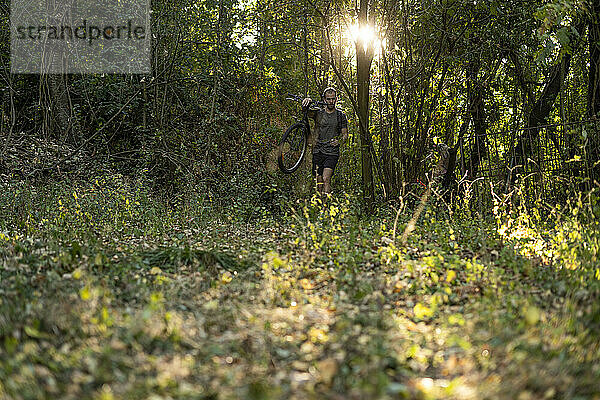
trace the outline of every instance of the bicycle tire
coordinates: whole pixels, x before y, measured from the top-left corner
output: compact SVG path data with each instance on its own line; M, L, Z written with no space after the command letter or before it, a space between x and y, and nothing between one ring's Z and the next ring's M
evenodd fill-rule
M288 174L292 173L298 169L305 157L308 143L308 132L305 123L301 122L297 122L286 130L278 146L278 156L277 158L279 167L282 172Z

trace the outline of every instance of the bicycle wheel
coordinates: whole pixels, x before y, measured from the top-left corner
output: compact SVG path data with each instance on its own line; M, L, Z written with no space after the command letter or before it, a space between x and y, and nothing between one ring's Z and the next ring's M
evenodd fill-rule
M280 142L278 152L278 164L281 171L288 174L293 172L298 169L305 155L307 148L308 136L308 132L304 123L302 122L298 122L287 129Z

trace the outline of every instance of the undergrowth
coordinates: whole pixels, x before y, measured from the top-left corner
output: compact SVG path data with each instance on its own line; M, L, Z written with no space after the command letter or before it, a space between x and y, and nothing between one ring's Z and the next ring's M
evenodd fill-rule
M497 197L487 216L462 207L451 207L433 196L419 212L419 205L380 205L377 215L366 217L353 196L288 200L276 193L277 207L221 207L210 196L192 191L175 204L156 198L143 180L130 181L120 176L100 176L93 181L43 185L5 184L0 194L2 217L0 224L0 399L97 399L128 398L233 399L310 398L519 399L600 398L599 338L600 330L598 193L577 196L561 207L539 204L531 206L515 197Z

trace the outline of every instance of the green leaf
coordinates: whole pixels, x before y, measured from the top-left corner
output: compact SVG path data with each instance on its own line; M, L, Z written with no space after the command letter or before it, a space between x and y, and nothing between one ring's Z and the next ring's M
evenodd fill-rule
M434 311L430 308L420 303L418 303L413 307L413 312L416 318L421 319L425 319L430 317L433 315Z

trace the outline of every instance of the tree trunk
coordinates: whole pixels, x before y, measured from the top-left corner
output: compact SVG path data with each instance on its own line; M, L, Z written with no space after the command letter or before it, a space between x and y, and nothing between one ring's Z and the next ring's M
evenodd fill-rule
M331 55L328 50L328 37L326 32L322 32L321 37L321 60L319 70L319 79L317 83L320 87L319 88L320 94L327 87L329 86L329 72L332 60L330 59ZM324 14L322 22L325 27L329 22L326 15Z
M5 91L3 102L2 113L1 117L2 119L0 131L1 135L5 136L5 142L0 154L0 163L3 160L10 143L16 122L16 115L14 97L13 78L13 74L7 74L6 79L8 83L8 90Z
M260 85L264 84L263 83L265 64L266 53L268 45L268 38L267 23L268 13L267 11L268 3L266 3L258 6L256 6L260 9L259 14L260 21L259 19L258 36L259 36L258 40L260 48L258 64L259 71Z
M69 142L74 144L81 140L82 131L77 119L75 117L69 94L66 74L49 74L40 76L40 98L43 115L44 125L43 130L46 136L51 136L63 143Z
M386 136L391 143L388 144L388 149L389 158L387 161L389 164L386 170L386 177L389 181L389 198L395 198L400 194L401 178L402 172L400 166L400 128L398 112L399 104L396 98L395 91L392 85L392 80L388 60L385 50L382 53L383 65L384 71L386 108L388 111L388 120L390 117L390 107L391 111L392 126L390 135L389 131L386 131Z
M361 42L357 40L356 44L357 64L357 84L358 112L360 131L363 197L366 209L369 214L373 211L374 199L374 192L371 159L369 149L370 140L369 125L369 100L370 70L373 57L373 49L370 45L365 48ZM360 0L360 5L358 22L360 27L368 25L368 17L367 13L368 5L368 0Z
M519 138L518 142L512 153L512 155L507 176L507 183L513 184L517 174L519 173L525 161L532 151L532 144L539 134L539 125L544 123L552 110L553 105L559 93L570 66L571 55L567 52L563 57L560 63L552 67L549 77L539 98L533 106L527 118L527 125L524 131Z
M588 82L588 114L590 118L597 118L600 111L600 0L591 0L591 13L588 24L589 61ZM587 152L588 158L588 165L593 166L591 172L594 180L600 180L600 152L598 148L600 144L599 132L597 130L589 140Z
M487 150L485 142L486 132L487 128L485 120L485 107L483 99L483 89L478 79L478 75L480 68L480 61L475 59L468 68L468 73L469 88L468 92L469 98L469 109L473 123L474 129L474 140L469 161L467 163L468 173L471 178L476 178L481 161L487 154Z
M303 71L304 81L303 96L308 97L309 84L308 73L309 58L308 47L308 40L307 15L307 11L305 8L303 14L302 32L301 41L302 39L303 55L304 60L303 65Z
M588 28L589 59L588 82L588 115L591 117L596 115L600 110L600 0L592 0Z
M380 148L381 150L381 158L384 180L383 184L385 189L386 199L390 198L392 194L392 190L391 186L392 182L392 171L391 166L392 164L390 142L390 132L389 125L384 124L383 114L384 110L388 110L389 106L387 103L387 96L379 95L379 118L380 120L379 127L381 138Z
M225 11L224 10L223 0L219 0L219 3L217 19L215 26L216 48L216 58L214 64L214 77L212 93L212 99L210 112L209 123L212 123L214 119L217 105L219 100L219 96L221 81L221 72L222 68L221 55L222 31L222 25Z

